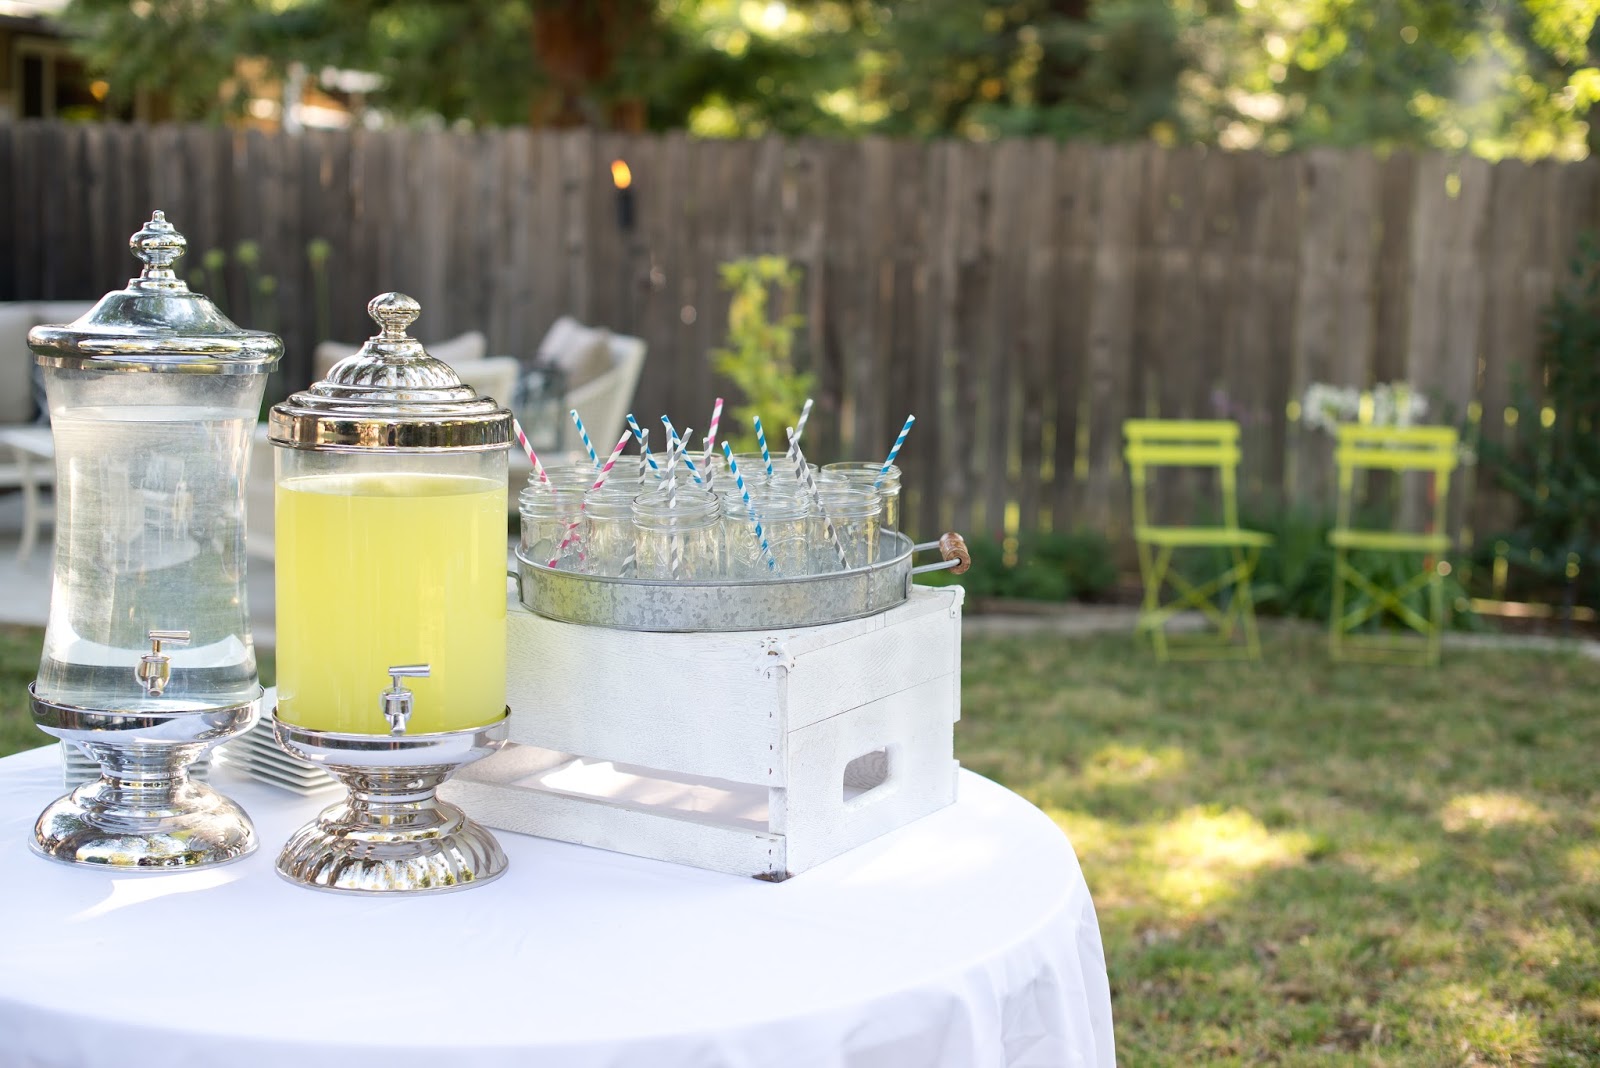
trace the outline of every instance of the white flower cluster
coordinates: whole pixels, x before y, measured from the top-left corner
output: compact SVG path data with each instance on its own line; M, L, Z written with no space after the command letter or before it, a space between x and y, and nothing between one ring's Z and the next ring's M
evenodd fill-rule
M1427 414L1427 399L1406 382L1379 383L1372 390L1364 392L1352 387L1340 387L1322 383L1311 383L1303 395L1301 420L1306 427L1332 433L1339 424L1360 422L1364 425L1405 427L1413 425Z

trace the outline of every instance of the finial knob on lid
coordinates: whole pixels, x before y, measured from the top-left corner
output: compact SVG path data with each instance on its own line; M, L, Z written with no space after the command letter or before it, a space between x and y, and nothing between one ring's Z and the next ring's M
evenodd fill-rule
M381 328L381 337L385 340L399 340L407 337L407 329L420 315L420 304L414 298L399 292L388 292L375 297L370 301L367 308L369 315Z
M164 212L156 210L144 227L129 238L129 245L135 256L145 264L141 278L172 279L171 265L184 254L188 241L165 219Z

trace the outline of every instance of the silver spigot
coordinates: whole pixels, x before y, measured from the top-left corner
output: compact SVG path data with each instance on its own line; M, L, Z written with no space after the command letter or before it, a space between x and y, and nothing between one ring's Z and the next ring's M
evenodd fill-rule
M162 695L171 675L170 657L162 652L162 642L172 645L188 645L192 633L188 630L169 630L153 629L146 632L151 644L151 652L142 656L136 670L136 676L147 696L158 697Z
M431 668L427 664L391 666L387 669L392 681L391 687L380 693L380 709L390 727L390 735L402 735L406 733L407 723L413 710L414 692L404 687L401 681L402 677L429 677Z

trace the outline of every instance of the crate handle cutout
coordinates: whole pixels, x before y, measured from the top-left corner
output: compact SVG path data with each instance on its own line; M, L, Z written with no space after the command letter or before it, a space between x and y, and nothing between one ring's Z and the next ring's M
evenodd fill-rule
M849 761L845 766L842 778L842 800L848 809L858 808L891 792L885 789L891 782L896 759L894 751L898 746L888 745L862 754Z

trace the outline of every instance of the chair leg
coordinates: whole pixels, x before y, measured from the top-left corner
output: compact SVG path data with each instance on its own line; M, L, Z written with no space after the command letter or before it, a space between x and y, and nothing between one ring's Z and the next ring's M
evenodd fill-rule
M1259 660L1261 655L1258 631L1255 617L1251 585L1254 568L1259 558L1259 552L1249 552L1242 547L1236 545L1232 550L1232 558L1236 569L1235 596L1239 602L1240 621L1244 632L1246 646L1250 659Z
M1346 557L1345 550L1341 548L1335 551L1329 642L1331 658L1336 661L1343 659L1343 620L1345 608L1345 579Z
M1435 564L1429 579L1430 607L1430 615L1426 654L1428 664L1435 666L1439 664L1441 656L1442 632L1447 618L1444 600L1443 578Z
M1164 622L1159 618L1160 607L1160 591L1164 583L1164 576L1170 564L1170 548L1162 548L1145 573L1144 599L1141 611L1141 623L1154 622L1154 626L1148 626L1153 647L1159 661L1164 662L1168 660L1169 654ZM1148 557L1150 547L1144 547L1142 560Z

